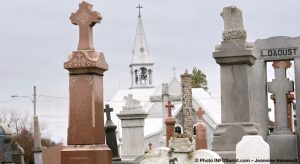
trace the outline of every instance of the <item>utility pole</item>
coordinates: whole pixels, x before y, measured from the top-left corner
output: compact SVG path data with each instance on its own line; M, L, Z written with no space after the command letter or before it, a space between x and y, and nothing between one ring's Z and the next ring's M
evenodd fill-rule
M41 139L40 128L38 118L36 111L36 96L37 98L36 90L36 86L34 86L34 91L33 98L32 102L34 107L34 114L33 118L34 124L34 146L33 150L34 154L34 163L37 164L42 164L42 150Z
M34 155L34 163L37 164L42 164L42 150L41 139L40 128L38 118L36 111L36 106L37 98L36 100L37 95L36 90L36 86L34 86L34 90L33 97L27 96L14 95L10 96L13 98L20 97L29 98L30 100L33 104L34 113L33 117L34 135L34 145L33 149Z

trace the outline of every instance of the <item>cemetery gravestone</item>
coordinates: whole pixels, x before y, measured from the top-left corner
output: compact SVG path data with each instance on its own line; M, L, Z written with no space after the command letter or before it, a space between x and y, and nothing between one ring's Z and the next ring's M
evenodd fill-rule
M268 121L268 113L265 109L268 107L267 100L267 93L266 89L267 81L267 76L266 63L268 62L277 61L294 60L295 84L296 95L300 95L300 85L296 85L300 83L300 55L299 50L300 46L300 37L275 36L269 38L256 40L255 45L256 48L255 51L258 59L252 67L251 70L252 78L251 82L252 86L250 92L251 90L251 103L252 107L255 107L252 113L253 122L260 123L263 130L263 137L266 138L268 131L269 122ZM296 103L296 124L300 125L300 103ZM296 141L289 143L294 146L298 145L298 150L300 149L300 144L295 144ZM300 102L300 96L296 96L296 102ZM290 141L296 139L292 137L294 136L288 135L293 138L285 138ZM293 148L290 150L294 153L297 148ZM300 131L300 127L299 125L295 131ZM271 155L273 150L271 143L269 143L271 148ZM296 140L300 141L300 135L297 134L298 139ZM300 157L300 151L298 151L298 160ZM281 145L276 148L281 149ZM285 150L280 150L283 152Z
M25 153L23 148L18 145L18 144L14 142L13 144L12 142L12 159L15 164L25 164L24 155Z
M106 113L106 117L107 119L105 124L106 142L109 147L112 151L112 160L115 161L120 161L121 159L119 155L117 142L116 135L116 130L117 126L112 122L110 112L114 111L113 110L113 108L110 108L109 105L105 105L105 107L104 112Z
M257 135L253 135L251 136L244 136L241 141L237 144L236 149L236 158L240 160L245 160L245 161L241 162L237 162L237 164L242 164L246 162L247 159L250 163L270 164L270 148L268 144L268 143L265 142L261 136Z
M174 117L172 117L172 107L174 107L173 103L172 105L170 100L169 102L168 100L168 104L164 106L167 108L168 112L168 117L165 118L166 130L167 134L166 132L166 146L170 145L169 144L169 141L171 137L174 132L175 125L176 121Z
M291 61L274 61L273 66L275 70L275 79L268 83L268 88L269 92L274 93L276 98L275 105L275 113L276 119L274 132L267 137L267 142L269 143L271 150L271 159L275 159L292 160L297 159L297 136L293 134L290 128L288 128L288 101L287 103L288 98L287 96L294 88L293 82L286 78L286 69L291 66ZM270 163L280 163L280 161L275 161Z
M207 149L208 145L207 147L207 134L206 125L204 121L203 120L203 116L205 113L205 112L201 107L197 112L197 113L199 117L199 121L196 126L196 150L203 149Z
M83 1L79 6L78 10L69 17L72 23L79 26L79 43L76 51L72 52L67 62L64 63L64 68L69 71L69 90L70 94L69 107L69 117L68 138L67 140L68 146L61 151L61 164L66 164L70 163L75 164L87 164L91 163L100 164L111 164L112 162L111 151L107 145L105 145L104 119L103 104L103 73L109 68L105 60L103 53L95 51L93 44L93 36L92 29L95 24L100 22L102 18L99 12L92 10L92 5Z
M0 158L2 162L2 163L9 164L13 164L12 155L11 143L12 139L12 131L4 124L0 123L0 152L1 156Z
M219 125L214 133L214 137L212 145L214 151L216 151L222 158L235 159L235 154L236 144L241 140L244 135L256 135L259 131L259 126L251 121L250 115L251 111L250 101L249 71L249 67L254 64L256 58L253 52L254 48L253 44L246 41L247 36L243 24L242 11L234 6L224 8L221 14L224 21L224 25L223 40L221 45L216 46L215 52L213 52L213 56L218 64L220 65L221 71L221 97L222 101L221 106L221 124Z
M121 158L127 160L132 160L144 154L144 120L148 115L142 108L139 101L134 99L132 94L129 94L126 98L126 95L124 98L126 101L122 111L119 113L117 115L121 121L122 131L122 140L123 144L121 149L122 153Z

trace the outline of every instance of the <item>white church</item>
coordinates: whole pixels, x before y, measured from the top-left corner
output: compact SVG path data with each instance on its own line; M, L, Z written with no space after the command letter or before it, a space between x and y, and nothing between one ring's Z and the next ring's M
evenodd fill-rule
M128 89L121 89L105 104L109 104L113 111L111 115L113 121L117 126L117 136L119 144L121 148L121 156L122 154L122 133L121 120L115 115L120 112L125 104L124 96L125 97L132 93L134 99L139 101L142 108L148 115L145 120L144 133L144 147L145 151L149 148L148 144L152 143L152 148L163 147L166 145L165 137L166 133L164 119L167 115L166 104L169 99L175 107L172 110L172 116L176 118L175 131L177 133L183 133L182 116L182 99L181 92L182 92L180 79L174 73L172 78L164 83L158 84L154 84L152 79L155 74L153 71L154 62L151 58L151 55L147 44L146 37L143 26L141 14L139 13L133 52L132 59L130 65L130 76L127 77L131 79L131 86L128 86ZM219 102L203 89L201 88L193 88L192 90L193 100L194 126L197 124L199 119L196 112L200 107L205 111L204 120L207 127L208 147L210 150L213 137L213 132L216 127L221 121L221 108ZM196 128L194 128L194 135L196 135Z

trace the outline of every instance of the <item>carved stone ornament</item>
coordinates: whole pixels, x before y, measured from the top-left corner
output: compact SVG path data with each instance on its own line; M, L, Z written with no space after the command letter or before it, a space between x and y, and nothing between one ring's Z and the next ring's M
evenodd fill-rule
M246 32L243 25L242 11L236 7L234 6L228 6L230 7L225 7L220 15L221 15L224 21L224 25L223 40L228 40L241 39L246 40L247 36Z
M74 51L69 57L68 61L64 63L64 67L67 69L78 68L99 68L105 70L109 69L108 68L108 64L107 64L105 59L103 53L101 53L93 51Z

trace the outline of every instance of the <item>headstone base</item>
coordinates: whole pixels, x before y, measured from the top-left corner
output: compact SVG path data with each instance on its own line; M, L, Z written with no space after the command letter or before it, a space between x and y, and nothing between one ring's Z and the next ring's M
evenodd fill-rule
M269 135L267 138L267 143L269 144L270 148L270 157L272 161L271 164L278 164L287 163L291 164L294 163L294 164L298 163L297 160L297 136L292 134L272 134L274 135Z
M97 164L112 164L112 157L111 151L107 145L101 144L103 145L70 145L64 148L61 152L61 164L92 164L90 163Z
M219 155L212 151L203 149L191 152L186 153L180 152L182 153L172 151L172 149L166 147L162 147L162 148L153 149L144 155L140 163L141 164L192 164L200 164L198 163L205 164L223 164L223 163Z
M223 123L219 125L218 126L214 133L214 136L212 146L212 150L214 151L221 156L224 161L225 164L235 164L235 162L229 162L236 159L236 151L235 153L237 143L240 142L244 135L258 135L259 131L259 127L258 125L254 123L249 122L247 123Z

